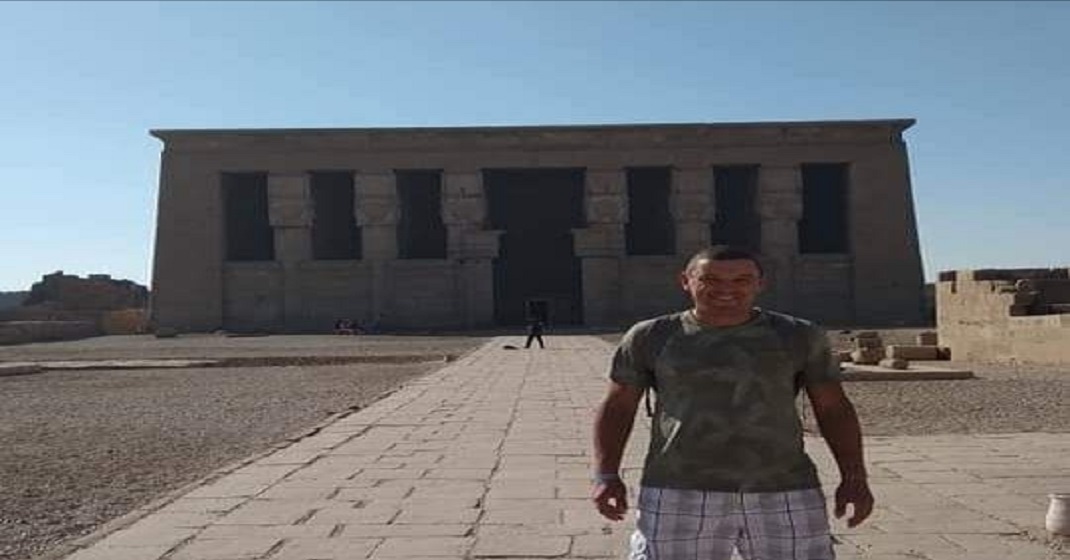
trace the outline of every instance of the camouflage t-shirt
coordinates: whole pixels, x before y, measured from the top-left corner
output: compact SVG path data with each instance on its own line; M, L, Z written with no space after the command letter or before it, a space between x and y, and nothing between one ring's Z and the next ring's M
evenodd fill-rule
M775 312L758 310L749 322L732 327L710 327L697 322L690 310L637 323L625 334L613 358L610 378L618 383L653 389L657 397L642 482L643 486L737 492L768 492L819 487L815 466L803 449L802 428L794 402L801 386L841 380L839 365L833 358L824 331L808 321Z

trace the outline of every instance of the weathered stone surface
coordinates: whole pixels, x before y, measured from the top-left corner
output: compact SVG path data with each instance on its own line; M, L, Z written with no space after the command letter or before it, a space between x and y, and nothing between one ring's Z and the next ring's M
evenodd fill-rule
M557 335L554 352L528 354L499 350L509 337L496 338L485 347L347 417L283 451L323 453L312 465L278 465L264 457L215 480L80 552L70 560L157 560L164 554L185 560L390 558L408 560L482 558L620 558L634 524L634 514L619 524L600 518L590 501L588 438L590 411L605 394L604 366L611 357L611 348L593 337ZM848 529L841 520L830 520L844 558L1039 559L1044 547L1032 539L1043 532L1044 495L1069 480L1064 451L1068 434L1052 433L974 435L958 434L866 437L867 463L878 506L873 517L860 527ZM642 417L622 461L626 483L634 490L649 436L649 421ZM839 477L830 450L820 438L807 436L804 443L831 494ZM940 372L937 368L900 370L846 364L849 379L857 373L876 372L887 380L924 378L923 371ZM374 475L363 482L352 477L365 468ZM379 476L384 471L398 471L402 477ZM531 371L539 371L539 382L531 382Z
M908 368L909 362L904 359L895 357L891 357L880 360L878 365L888 368L892 369L905 370Z
M176 328L167 326L156 327L154 335L158 338L173 338L178 335L178 331Z
M888 358L896 358L906 360L935 360L939 359L938 347L934 346L896 345L888 345L885 354Z
M883 345L881 338L864 338L862 339L857 339L855 344L856 348L861 349L872 349L881 348Z
M7 344L20 344L24 343L81 339L98 335L100 331L95 323L84 321L10 321L8 322L0 322L0 345Z
M880 360L884 359L884 350L881 348L867 348L863 349L855 350L851 352L851 361L857 364L877 364Z
M929 346L936 346L938 343L938 334L934 331L924 331L926 332L919 333L916 338L918 345Z
M1049 313L1062 299L1070 304L1070 282L1066 281L1069 269L1024 269L960 271L937 284L937 319L940 342L951 349L956 360L1053 364L1070 363L1070 314Z
M619 274L604 274L599 282L580 282L557 306L598 311L578 319L590 324L620 325L683 305L674 279L683 257L708 245L715 211L714 166L751 164L759 169L757 211L763 219L760 244L777 266L768 296L778 310L823 322L851 320L875 325L918 320L922 291L921 272L902 134L910 120L854 122L467 128L268 131L155 131L165 143L160 186L165 203L158 215L153 322L159 327L177 327L184 332L222 329L305 331L334 322L337 308L385 317L391 327L411 328L492 326L496 318L495 260L502 248L478 235L492 226L483 180L487 171L509 169L585 169L582 210L572 235L578 259L612 259ZM396 272L411 264L398 259L398 203L394 169L442 169L442 219L448 230L446 258L431 259L440 270L421 269L420 291L441 304L428 308L408 305L409 284L396 282ZM819 157L851 164L851 183L867 185L852 196L850 223L866 224L851 231L852 245L868 250L845 255L799 255L797 238L803 203L800 165ZM226 214L218 195L218 174L232 168L257 169L268 174L271 225L275 228L276 260L262 263L230 263L223 254ZM360 229L362 255L358 261L323 263L302 254L310 232L308 178L303 169L355 169L353 214ZM624 225L628 218L626 170L639 165L673 168L670 207L675 228L675 255L628 255L619 233L576 234L593 226ZM551 216L566 209L531 208ZM285 271L272 271L268 265L286 263Z

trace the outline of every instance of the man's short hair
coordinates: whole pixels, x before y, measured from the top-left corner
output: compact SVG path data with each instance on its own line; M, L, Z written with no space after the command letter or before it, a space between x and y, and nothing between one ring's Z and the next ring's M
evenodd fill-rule
M764 269L758 254L747 249L725 245L716 245L696 252L688 261L684 270L688 274L697 263L704 260L715 261L742 260L750 260L756 265L760 276L764 276Z

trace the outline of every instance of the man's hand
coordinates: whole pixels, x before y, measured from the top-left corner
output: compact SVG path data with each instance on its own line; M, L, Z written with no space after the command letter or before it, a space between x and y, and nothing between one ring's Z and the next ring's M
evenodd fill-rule
M848 527L852 528L863 522L872 512L874 505L874 500L865 478L846 478L841 482L835 494L835 515L837 519L842 518L846 513L847 504L852 505L852 514L847 523Z
M628 507L627 502L627 490L625 484L620 480L612 480L603 482L596 482L592 494L592 499L601 515L606 518L613 521L618 521L623 520Z

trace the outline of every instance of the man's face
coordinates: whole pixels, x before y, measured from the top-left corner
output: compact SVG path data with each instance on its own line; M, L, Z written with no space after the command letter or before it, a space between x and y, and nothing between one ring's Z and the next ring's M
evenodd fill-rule
M749 313L757 296L764 286L760 271L756 264L747 258L739 260L700 260L688 270L681 274L681 282L684 289L690 296L697 309L703 312L728 315Z

